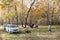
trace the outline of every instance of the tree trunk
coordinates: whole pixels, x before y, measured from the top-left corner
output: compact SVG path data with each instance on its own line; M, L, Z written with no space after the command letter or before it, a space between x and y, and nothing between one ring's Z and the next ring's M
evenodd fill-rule
M48 25L52 24L50 22L50 1L48 0L48 6L47 17L47 25Z
M10 25L10 18L8 18L8 22ZM8 6L8 15L9 13L9 4Z
M26 29L27 21L28 17L31 9L35 2L35 0L34 0L31 5L27 13L28 13L26 18L25 21L25 27Z
M22 25L23 28L23 22L21 23Z
M22 1L22 15L23 13L23 0ZM23 21L21 22L23 28ZM23 18L21 19L23 20Z
M15 6L16 16L17 26L18 28L18 14L16 4Z
M53 9L51 21L52 26L54 23L53 19L54 15L54 7Z

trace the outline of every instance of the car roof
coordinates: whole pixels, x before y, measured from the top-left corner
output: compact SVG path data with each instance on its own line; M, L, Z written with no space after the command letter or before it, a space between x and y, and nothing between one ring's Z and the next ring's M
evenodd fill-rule
M13 25L15 24L4 24L4 27Z

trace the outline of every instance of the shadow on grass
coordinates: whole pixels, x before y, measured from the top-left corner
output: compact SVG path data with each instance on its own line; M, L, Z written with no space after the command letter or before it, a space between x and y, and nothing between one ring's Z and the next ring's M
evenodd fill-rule
M14 34L15 35L20 34L24 34L28 33L25 31L21 31L19 32L8 33L10 34ZM27 32L29 33L31 33L31 32Z

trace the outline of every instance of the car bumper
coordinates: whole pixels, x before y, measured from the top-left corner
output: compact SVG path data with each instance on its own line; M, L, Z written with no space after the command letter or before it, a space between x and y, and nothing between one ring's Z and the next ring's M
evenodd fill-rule
M10 33L13 33L18 32L20 31L10 31Z

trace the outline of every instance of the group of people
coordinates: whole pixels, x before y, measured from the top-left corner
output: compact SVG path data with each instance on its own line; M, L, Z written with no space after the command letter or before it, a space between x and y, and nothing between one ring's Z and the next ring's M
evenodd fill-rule
M26 33L30 33L29 27L32 28L38 28L38 24L30 24L26 29L25 33L26 31Z
M31 24L30 27L33 28L38 28L38 24Z

